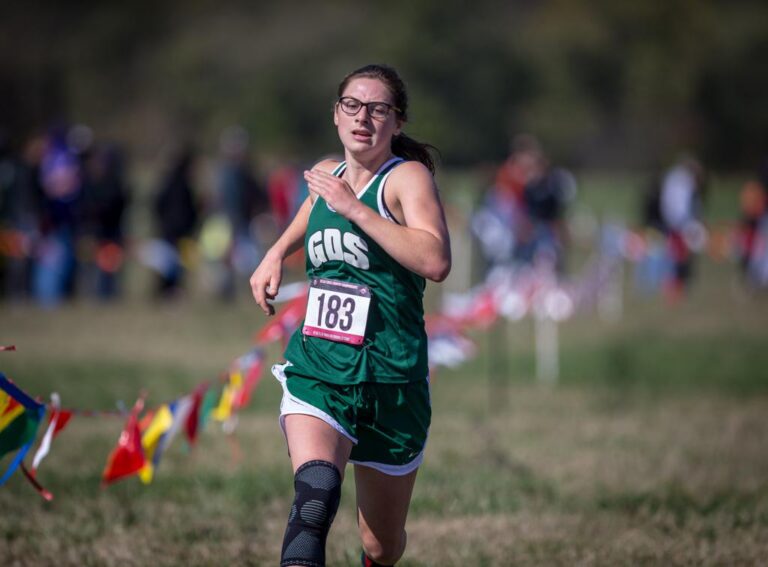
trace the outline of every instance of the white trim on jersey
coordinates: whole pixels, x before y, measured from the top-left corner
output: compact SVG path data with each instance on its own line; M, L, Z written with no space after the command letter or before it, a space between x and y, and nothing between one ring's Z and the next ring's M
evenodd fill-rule
M382 180L378 188L377 199L378 210L381 216L399 225L400 223L394 217L388 209L384 200L384 188L387 180L396 167L394 167L388 171ZM406 161L401 159L400 161Z
M272 366L272 373L281 385L283 392L280 409L279 423L287 442L285 419L287 415L295 414L308 415L321 419L351 441L354 445L358 445L358 439L349 434L334 418L318 408L307 403L292 395L288 390L286 384L285 368L292 365L289 361L282 364L276 364ZM370 461L362 461L349 459L349 463L370 468L391 476L404 476L417 469L424 460L424 448L409 462L402 465L394 465ZM428 439L428 432L424 444L425 449ZM428 400L431 406L431 392ZM427 383L430 383L429 376L427 376Z
M382 171L383 171L393 163L397 161L403 161L402 158L397 157L393 157L382 165L376 172L365 186L357 193L356 197L360 200L370 186L378 179ZM346 168L346 162L342 162L334 172L334 174L340 178ZM336 212L327 202L325 203L329 211Z
M283 390L283 396L281 401L279 421L282 431L286 436L285 419L286 415L296 414L309 415L320 419L332 427L356 445L359 441L350 434L332 417L318 408L307 403L292 395L289 391L286 384L287 379L283 370L292 363L287 362L284 364L276 364L272 366L272 372L275 377L280 383Z
M403 465L391 465L377 462L357 461L350 458L349 462L356 465L372 468L378 471L391 476L404 476L417 469L423 461L424 455L424 451L421 451L412 461Z
M380 167L375 174L362 190L357 195L358 199L361 198L368 189L379 177L382 171L386 170L391 164L401 161L403 161L402 158L395 156L380 166Z
M429 429L421 452L416 455L412 461L403 465L395 465L366 461L359 461L352 459L348 460L353 464L372 468L390 476L403 476L408 474L417 469L423 461L424 457L424 453L429 437ZM431 408L431 388L429 374L426 378L428 389L428 402Z

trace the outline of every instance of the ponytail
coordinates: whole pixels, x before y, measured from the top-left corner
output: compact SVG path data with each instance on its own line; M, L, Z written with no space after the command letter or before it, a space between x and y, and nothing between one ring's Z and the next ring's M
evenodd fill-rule
M430 144L419 142L402 133L392 138L391 146L391 150L393 154L406 160L419 161L428 168L430 172L434 175L436 170L434 160L429 150L438 151L436 147Z

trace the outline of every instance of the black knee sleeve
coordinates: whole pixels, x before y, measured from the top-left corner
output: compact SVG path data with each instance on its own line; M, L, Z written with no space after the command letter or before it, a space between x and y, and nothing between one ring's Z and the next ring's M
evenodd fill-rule
M341 473L331 462L316 460L302 464L296 472L294 481L295 497L289 517L282 548L281 566L296 565L311 567L325 567L325 547L327 535L339 505L341 493Z

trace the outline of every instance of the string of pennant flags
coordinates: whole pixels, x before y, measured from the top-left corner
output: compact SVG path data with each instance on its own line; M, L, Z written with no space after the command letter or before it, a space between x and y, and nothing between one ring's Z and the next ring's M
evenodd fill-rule
M277 299L282 305L275 316L254 335L254 348L233 361L218 383L202 382L187 394L152 408L145 408L145 393L141 393L131 409L104 411L64 408L58 394L52 394L50 403L44 403L30 396L0 372L0 460L9 455L10 462L4 471L0 468L0 487L19 469L43 498L50 500L54 496L40 484L37 472L56 440L73 418L79 416L124 418L125 422L116 445L108 456L102 475L102 486L136 475L144 485L152 482L164 454L175 439L183 435L190 446L194 446L200 434L211 420L220 423L225 433L234 434L239 412L248 405L264 371L264 346L278 341L285 345L305 316L308 286L301 282L283 286ZM607 298L620 303L611 293L620 293L623 261L637 262L640 257L638 235L615 225L603 231L595 254L585 265L580 274L571 280L558 279L553 266L545 263L529 266L502 265L490 271L484 282L466 292L445 294L441 312L425 316L431 374L439 367L457 367L478 354L477 344L470 336L471 331L487 331L501 318L516 322L529 315L552 332L553 326L579 312L597 306ZM39 427L46 417L48 422L28 469L24 462L37 440ZM0 352L15 351L15 345L0 346ZM558 356L556 350L544 356Z
M220 422L226 433L234 433L238 412L248 404L262 374L263 350L255 346L251 351L233 361L218 388L207 382L200 383L193 391L174 400L143 412L146 395L142 392L130 411L86 410L63 408L59 396L53 393L49 405L33 398L0 372L0 460L7 454L12 454L11 462L0 477L0 487L19 469L44 499L51 500L54 496L41 486L37 478L38 469L50 451L54 441L74 417L125 417L126 421L116 446L109 455L102 476L102 486L129 476L137 475L143 483L150 484L163 454L180 433L184 434L190 446L194 446L199 434L210 420ZM41 438L29 469L23 461L36 440L39 427L47 413L48 425Z

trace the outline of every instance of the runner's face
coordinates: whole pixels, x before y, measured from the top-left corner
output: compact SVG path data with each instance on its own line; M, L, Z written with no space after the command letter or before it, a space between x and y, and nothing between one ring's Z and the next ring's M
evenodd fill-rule
M392 137L400 133L401 124L394 109L391 109L384 119L375 119L369 115L368 107L362 106L354 116L350 116L343 111L337 102L334 111L334 122L337 127L340 139L347 150L354 154L358 153L362 154L373 153L384 150L389 151ZM350 81L342 96L347 97L352 97L363 103L376 102L383 102L390 105L394 104L392 95L386 85L377 79L365 78L358 78Z

